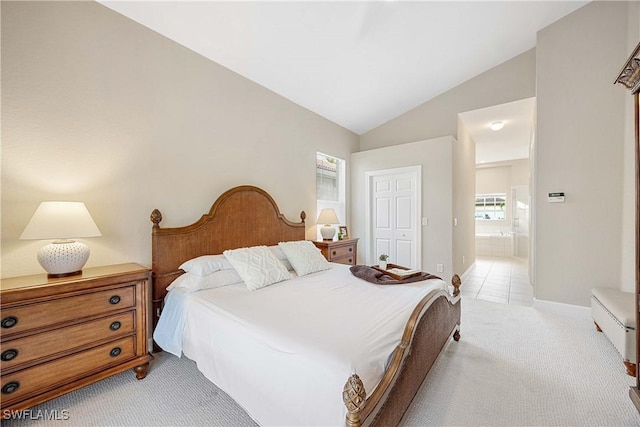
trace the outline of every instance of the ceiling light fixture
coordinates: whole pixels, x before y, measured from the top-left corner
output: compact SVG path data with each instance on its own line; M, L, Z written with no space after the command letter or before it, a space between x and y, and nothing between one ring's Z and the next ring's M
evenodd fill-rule
M495 131L497 131L503 128L504 127L504 123L501 121L497 121L492 123L491 122L490 128Z

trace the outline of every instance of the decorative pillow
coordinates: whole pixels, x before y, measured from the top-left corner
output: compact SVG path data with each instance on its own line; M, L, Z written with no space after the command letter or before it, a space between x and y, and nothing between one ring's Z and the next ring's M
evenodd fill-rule
M289 271L293 271L293 268L282 250L279 246L275 245L276 246L270 246L268 247L276 256L280 262L284 264L285 268Z
M242 282L241 278L235 270L231 269L224 270L221 270L205 276L201 276L191 273L187 273L183 274L174 280L167 288L167 290L177 289L179 288L185 291L190 292L207 289L212 289Z
M294 241L292 242L280 242L278 245L282 250L298 275L303 276L312 273L329 269L332 267L324 257L319 249L310 241Z
M269 285L282 281L291 279L291 275L269 248L265 246L255 246L257 247L235 249L224 251L224 255L243 280L249 290L256 290Z
M182 264L179 268L189 273L199 276L205 276L221 270L227 270L233 268L227 259L221 254L217 255L206 255L191 259Z

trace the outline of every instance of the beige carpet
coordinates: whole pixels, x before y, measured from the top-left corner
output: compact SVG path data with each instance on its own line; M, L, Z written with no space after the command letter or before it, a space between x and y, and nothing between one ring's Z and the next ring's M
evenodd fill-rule
M625 374L620 357L604 335L596 332L590 319L576 319L538 311L529 307L506 305L472 299L463 299L462 339L457 343L450 343L434 367L403 420L404 426L640 426L640 416L628 397L628 388L634 380ZM201 375L192 361L158 353L146 380L136 381L132 372L126 372L33 408L28 417L35 419L5 421L2 426L152 426L243 426L255 425L242 409ZM67 420L47 421L41 417L69 414Z

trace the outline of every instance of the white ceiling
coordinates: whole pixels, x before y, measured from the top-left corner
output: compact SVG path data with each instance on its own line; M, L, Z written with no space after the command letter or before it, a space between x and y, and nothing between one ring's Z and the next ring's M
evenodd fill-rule
M527 158L529 157L529 146L533 131L535 104L535 97L458 114L460 119L476 144L476 164L481 164ZM496 131L491 129L491 124L500 121L505 126L501 129Z
M477 75L534 47L537 31L584 5L586 1L412 1L315 1L226 1L99 1L104 5L138 22L312 111L360 135Z

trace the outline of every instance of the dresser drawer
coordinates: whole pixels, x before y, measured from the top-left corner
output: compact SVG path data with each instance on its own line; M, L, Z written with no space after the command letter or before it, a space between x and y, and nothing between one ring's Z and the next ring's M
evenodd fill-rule
M92 343L116 338L125 335L132 334L135 330L134 310L80 324L52 330L42 333L3 342L0 348L1 352L0 365L2 372L15 366L20 365L43 358L52 358L61 353L87 346Z
M49 390L78 378L93 371L100 371L110 366L119 364L129 359L133 359L135 355L135 336L129 336L88 350L9 374L2 374L1 379L1 386L2 405L7 406L32 394Z
M111 312L135 306L136 299L135 290L135 285L59 298L20 307L2 308L1 322L2 335L6 337L10 334L39 329L54 325Z

